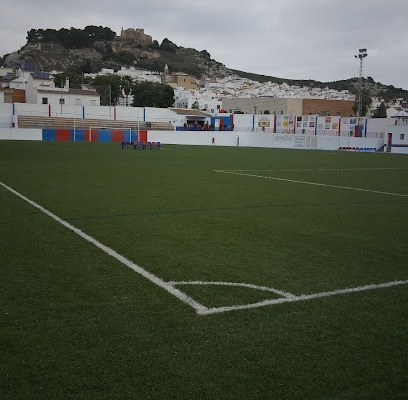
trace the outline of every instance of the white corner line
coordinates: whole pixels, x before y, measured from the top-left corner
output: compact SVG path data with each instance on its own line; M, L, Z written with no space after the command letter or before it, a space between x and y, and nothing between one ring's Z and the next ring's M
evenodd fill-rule
M166 291L194 309L199 314L205 314L207 308L171 285L161 279L118 253L114 250L103 244L74 226L60 218L48 210L28 198L2 182L0 182L0 185L10 192L17 196L67 228L94 245L106 253L148 280Z

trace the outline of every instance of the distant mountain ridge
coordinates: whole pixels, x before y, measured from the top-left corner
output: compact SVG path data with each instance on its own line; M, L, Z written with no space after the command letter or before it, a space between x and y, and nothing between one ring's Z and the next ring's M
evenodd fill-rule
M153 71L163 71L166 64L170 67L170 72L182 72L195 76L200 79L204 78L212 80L233 75L259 82L265 82L286 83L290 85L314 87L334 89L340 91L345 90L355 94L358 88L358 78L329 82L323 82L312 80L295 80L257 74L231 69L211 58L210 53L205 50L200 51L176 45L166 38L159 44L155 39L150 43L141 42L118 36L109 28L103 27L89 26L82 30L73 28L69 30L63 29L57 31L52 29L40 30L33 29L27 33L27 44L17 51L6 55L0 61L0 65L7 67L14 67L25 61L33 61L41 71L68 71L80 74L87 72L97 72L104 68L117 70L124 66L132 66ZM400 98L408 103L408 91L389 85L384 85L369 78L363 78L364 89L369 90L371 96L380 98L387 102Z

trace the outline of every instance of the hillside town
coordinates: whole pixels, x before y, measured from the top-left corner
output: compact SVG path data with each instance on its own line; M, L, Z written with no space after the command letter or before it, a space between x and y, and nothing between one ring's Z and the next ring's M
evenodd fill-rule
M117 74L131 79L135 82L147 81L169 85L174 91L174 105L168 108L146 107L132 107L131 93L122 96L118 104L102 105L100 95L95 87L84 83L79 88L72 88L68 77L56 87L54 79L57 71L46 72L38 71L33 63L25 62L13 70L1 69L0 104L0 126L3 130L3 138L14 137L19 134L39 140L62 140L117 141L135 143L142 133L146 144L149 137L155 137L155 142L194 144L204 144L207 135L193 135L192 131L207 132L218 131L218 142L222 145L237 145L254 146L333 149L357 151L379 151L406 152L408 148L405 133L408 117L404 110L399 110L395 107L388 107L389 118L372 118L368 115L356 116L353 109L356 99L349 93L326 89L300 87L268 82L262 84L232 75L217 79L205 79L201 81L184 73L170 73L167 64L162 72L152 72L136 68L104 69L90 77L96 78L99 74ZM268 135L264 137L252 134L253 132Z
M343 100L355 103L355 95L345 90L341 91L327 88L292 86L285 83L279 84L271 81L262 83L234 75L230 75L223 78L213 79L205 78L200 81L181 72L169 74L167 65L163 72L154 72L140 69L133 67L129 68L123 67L117 72L111 69L103 69L97 74L89 74L93 79L99 74L117 74L121 76L129 76L136 82L146 81L171 84L175 93L175 102L174 107L190 109L194 108L205 111L226 109L223 104L229 99L237 98L242 99L285 99L289 98L308 99ZM374 98L370 109L375 110L381 103L381 99ZM389 114L396 113L392 107ZM120 103L125 104L124 97ZM400 107L399 101L395 107ZM251 108L255 107L251 104Z
M280 83L268 81L262 83L239 76L221 64L215 62L199 79L182 71L174 71L174 65L165 65L162 71L154 71L141 67L135 58L131 67L103 68L97 73L84 73L84 77L94 79L99 75L113 74L129 78L136 83L145 81L166 84L174 89L174 108L199 110L213 115L222 112L243 114L310 115L351 117L355 115L356 95L346 90L340 91L326 87L302 86L291 85L280 79ZM65 104L101 105L101 100L96 90L88 85L82 85L81 89L71 87L70 82L56 86L53 77L66 71L61 70L45 71L38 69L35 61L24 61L17 52L7 56L7 63L0 67L0 103L20 103L49 104L53 102ZM152 46L155 41L157 48L163 46L165 41L159 46L152 36L145 33L143 28L122 28L119 36L108 28L88 27L83 31L74 30L76 34L85 37L99 35L104 38L109 32L111 51L118 53L137 53L139 58L159 57ZM44 31L31 30L24 52L42 53L45 58L48 53L41 40ZM390 102L386 102L387 118L399 112L406 111L408 107L403 99L394 99ZM371 97L371 104L365 117L371 117L384 100L377 97ZM128 107L132 104L132 94L123 94L115 105ZM179 47L168 40L166 45L172 50ZM48 34L54 33L53 40L60 40L55 31L51 30ZM72 53L76 58L80 53ZM218 74L210 70L216 68ZM209 60L211 55L205 53ZM43 90L48 96L43 96Z
M284 82L280 84L271 81L262 83L234 75L229 75L222 78L212 79L205 77L199 80L182 72L169 73L167 64L164 71L152 71L131 67L123 67L117 71L105 68L96 74L84 74L89 77L94 78L98 75L115 74L129 77L136 82L148 81L158 83L166 83L174 88L174 108L195 109L205 111L213 114L226 109L231 112L256 113L262 113L266 111L256 103L268 99L310 99L333 100L348 102L351 109L355 101L355 95L345 90L341 91L327 88L292 86ZM26 61L17 68L0 68L0 103L21 102L33 103L42 102L36 96L30 95L30 86L49 90L53 88L59 93L61 89L53 86L53 76L60 71L38 72L34 64ZM397 99L395 103L387 105L387 117L405 109L402 99ZM82 92L77 88L75 95L90 97L90 87L84 85ZM248 105L245 110L230 105L233 99L238 99ZM373 97L371 107L371 115L381 103L382 99ZM118 105L123 106L131 104L131 94L130 99L123 96L119 101ZM281 110L285 113L291 113L291 109ZM99 105L99 101L94 100L92 104ZM34 83L40 78L40 83ZM311 110L315 113L320 110Z

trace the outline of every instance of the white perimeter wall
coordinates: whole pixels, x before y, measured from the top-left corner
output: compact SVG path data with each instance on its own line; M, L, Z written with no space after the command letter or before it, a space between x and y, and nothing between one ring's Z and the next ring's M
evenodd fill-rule
M204 145L211 145L211 138L215 137L215 145L224 146L264 147L271 148L289 148L308 149L337 150L341 147L366 147L380 149L383 145L385 141L381 138L371 138L319 136L300 135L290 134L275 134L264 132L223 132L215 131L211 132L179 131L148 131L148 137L149 141L159 141L164 144Z
M14 113L17 115L62 117L100 119L109 119L139 121L162 122L176 122L175 117L178 115L166 108L136 107L114 106L116 107L102 106L63 105L53 104L49 104L45 105L41 104L14 103ZM13 111L13 104L8 103L0 104L0 124L2 116L11 122ZM183 126L182 120L179 126Z
M225 132L214 131L212 132L195 131L148 131L148 141L158 141L164 144L199 145L211 145L211 138L215 137L215 145L220 146L233 146L252 147L308 149L333 150L337 150L341 147L367 147L380 149L383 145L383 139L375 138L340 137L324 136L297 135L293 134L274 134L266 132ZM42 140L42 129L35 129L0 128L0 140ZM398 152L402 152L400 148Z
M408 138L407 125L398 128L394 124L396 119L367 119L367 138L340 136L289 134L271 133L272 127L267 127L263 133L258 124L268 117L273 123L274 115L261 115L235 114L234 119L236 130L232 132L178 131L149 131L148 140L171 144L202 145L210 145L212 136L216 137L216 145L227 146L239 146L312 149L335 150L341 147L359 147L380 148L387 143L387 132L393 132L393 143L402 147L391 147L391 153L408 153L407 138ZM15 114L47 116L51 110L51 116L68 116L82 118L84 112L87 118L96 117L102 119L135 120L157 122L170 122L174 125L181 125L182 120L178 121L179 116L168 109L163 109L144 107L95 107L48 105L39 105L19 103L14 103ZM0 107L0 139L13 140L41 140L41 130L12 128L13 123L16 124L16 119L13 115L13 104L3 103ZM398 143L399 133L405 133L405 139Z
M41 141L42 139L42 129L28 129L6 128L0 128L0 140L20 140Z
M13 105L9 103L2 103L4 104L0 104L0 128L10 128L12 124L13 120L12 115Z

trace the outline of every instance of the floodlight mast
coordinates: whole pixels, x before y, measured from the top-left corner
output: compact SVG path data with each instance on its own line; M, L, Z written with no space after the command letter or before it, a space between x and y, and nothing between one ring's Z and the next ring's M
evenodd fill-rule
M357 124L359 121L359 117L361 116L362 112L362 71L363 59L368 56L366 48L360 48L359 51L358 55L353 56L360 60L359 74L358 87L357 111Z

